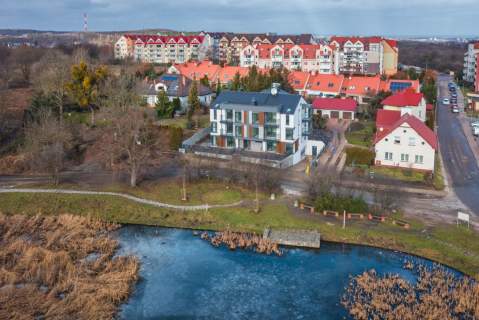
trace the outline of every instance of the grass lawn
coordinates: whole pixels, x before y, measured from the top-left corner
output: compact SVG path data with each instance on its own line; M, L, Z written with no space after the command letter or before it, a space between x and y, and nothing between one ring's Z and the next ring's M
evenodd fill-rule
M214 230L223 230L229 228L235 231L262 232L265 227L304 229L316 229L320 231L323 240L371 245L402 251L426 257L451 266L479 278L479 234L454 225L443 225L433 228L424 226L423 222L407 219L412 227L408 230L393 225L389 222L381 224L364 221L348 221L346 229L341 228L341 220L317 215L312 217L300 216L295 214L280 200L264 203L261 207L261 212L257 214L253 212L251 205L233 208L222 208L189 212L176 211L135 203L126 199L109 196L100 196L8 193L0 195L0 212L7 214L25 214L29 215L70 213L101 218L112 222ZM223 196L214 193L214 198L227 199L234 199L236 196L230 194Z
M159 124L161 125L168 126L174 126L186 129L187 125L187 117L185 116L180 116L182 117L177 117L169 119L163 119L159 120ZM200 128L204 128L209 126L209 114L205 114L207 115L200 115L198 120ZM195 122L195 118L193 118L193 122Z
M385 167L375 166L371 168L374 173L382 176L408 182L425 182L425 173L413 170L404 169L400 168L391 168Z
M372 144L374 132L375 124L373 121L362 121L357 123L353 122L350 127L346 132L345 135L348 142L353 145L357 145L366 147L370 147Z

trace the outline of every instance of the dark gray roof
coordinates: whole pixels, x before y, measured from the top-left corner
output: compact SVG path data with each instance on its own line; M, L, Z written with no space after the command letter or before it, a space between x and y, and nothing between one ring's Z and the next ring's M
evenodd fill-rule
M163 83L167 88L167 95L177 97L184 97L188 96L193 81L185 76L178 74L164 74L153 81L155 82L144 83L141 90L143 95L156 95L157 93L155 89L155 83ZM201 96L208 95L212 93L211 89L209 87L202 85L198 80L197 84L198 88L198 95Z
M213 108L231 109L238 110L264 112L278 112L286 114L293 114L295 111L301 99L300 95L284 93L281 92L273 96L270 92L249 92L227 91L222 91L212 104Z

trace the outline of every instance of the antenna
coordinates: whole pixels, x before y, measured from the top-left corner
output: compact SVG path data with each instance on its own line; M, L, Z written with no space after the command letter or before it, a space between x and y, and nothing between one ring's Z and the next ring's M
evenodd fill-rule
M88 31L88 17L87 13L84 13L83 16L83 32L87 33Z

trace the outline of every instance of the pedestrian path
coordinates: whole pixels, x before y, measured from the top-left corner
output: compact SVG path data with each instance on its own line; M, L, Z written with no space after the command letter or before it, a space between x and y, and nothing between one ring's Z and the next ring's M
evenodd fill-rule
M127 194L116 192L106 192L96 191L78 190L56 189L20 188L16 189L12 189L0 188L0 193L40 193L63 194L91 195L110 196L114 196L124 198L138 203L150 205L157 207L162 208L172 209L182 211L188 211L205 210L217 208L224 208L240 206L243 202L242 200L231 204L213 205L204 204L200 205L193 205L189 206L169 204L147 199L142 198L134 196Z

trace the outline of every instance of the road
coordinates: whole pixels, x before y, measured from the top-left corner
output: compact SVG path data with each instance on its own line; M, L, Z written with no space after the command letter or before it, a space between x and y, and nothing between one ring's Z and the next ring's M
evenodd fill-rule
M445 168L449 176L449 183L458 198L477 216L479 216L479 168L475 157L469 144L457 115L452 113L449 105L442 104L442 98L449 97L448 82L452 79L448 76L441 75L438 79L439 100L437 114L438 135L441 153ZM457 90L458 96L458 104L462 113L464 106L464 99L461 90Z

